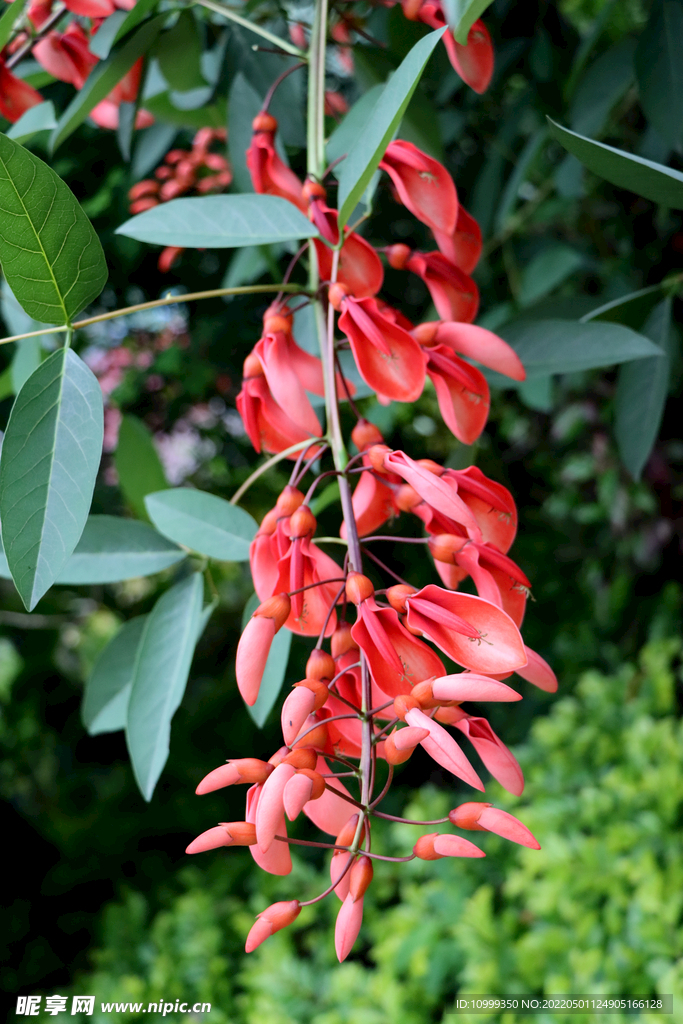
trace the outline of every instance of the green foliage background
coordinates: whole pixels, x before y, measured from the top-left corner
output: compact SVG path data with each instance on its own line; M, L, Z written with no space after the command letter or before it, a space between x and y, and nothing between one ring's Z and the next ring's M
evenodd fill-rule
M326 883L325 864L313 853L299 855L292 877L279 881L256 872L246 851L221 851L187 862L186 841L216 821L241 817L241 792L194 798L196 781L226 757L250 751L267 757L278 743L276 715L258 732L236 696L233 665L242 608L252 590L245 567L224 564L216 581L222 602L201 642L185 699L173 722L171 757L150 806L137 794L121 734L87 737L78 716L83 681L120 620L148 612L172 575L116 586L51 590L29 623L11 587L3 583L0 649L0 778L13 884L2 935L3 984L9 993L92 993L101 1001L152 1001L161 998L211 1002L214 1022L320 1024L442 1021L458 991L671 993L683 1000L680 672L682 475L680 335L674 327L676 353L663 429L640 483L621 466L614 438L615 372L577 373L493 395L492 423L472 454L442 430L433 391L413 407L367 407L391 444L459 466L471 461L510 486L519 504L521 529L513 554L534 584L524 637L555 666L561 685L556 698L527 688L522 706L494 708L491 723L516 750L529 783L519 802L492 785L492 800L519 815L537 833L544 849L537 854L485 836L485 861L419 863L378 869L357 953L339 968L331 943L335 901L303 913L294 926L245 958L242 942L255 913L274 899L313 894ZM404 123L405 135L447 161L465 205L483 225L488 255L477 272L485 324L494 328L515 317L573 317L680 271L682 216L612 187L582 171L545 133L545 115L611 144L682 167L681 150L663 140L642 110L631 61L651 6L637 1L567 0L556 3L496 0L487 16L497 50L497 79L483 98L461 87L439 48ZM128 368L112 397L120 408L164 434L221 393L226 403L197 429L207 446L188 479L226 498L246 478L251 455L244 437L223 425L239 385L241 363L256 339L263 302L242 298L185 309L172 346L154 346L169 320L128 321L123 330L90 337L87 344L153 351L151 364ZM238 268L235 255L188 253L169 278L156 272L156 252L112 232L127 216L126 188L136 179L111 136L83 125L51 163L75 191L102 238L111 274L101 308L156 295L168 288L216 287ZM362 49L356 59L361 90L381 81L422 32L396 9L375 12L371 29L388 44L386 54ZM410 767L421 790L403 786L386 810L435 817L463 797L418 757ZM382 187L370 240L425 242ZM422 285L389 271L386 292L410 316L425 307ZM115 487L106 459L92 511L122 514L134 501ZM259 481L245 505L258 520L271 505L287 478L279 471ZM417 583L431 581L431 570L413 554L396 552L402 572ZM387 827L380 837L389 852L405 853L414 841L409 828ZM253 272L264 280L283 255L267 250ZM317 509L323 533L338 526L331 506ZM184 114L174 144L188 144L194 123ZM293 644L290 678L298 678L306 650ZM301 139L287 141L292 165L299 170ZM50 94L64 106L61 84ZM238 110L229 129L239 135Z

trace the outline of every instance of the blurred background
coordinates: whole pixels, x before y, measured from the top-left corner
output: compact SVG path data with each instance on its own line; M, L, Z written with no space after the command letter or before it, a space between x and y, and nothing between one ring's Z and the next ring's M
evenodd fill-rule
M514 749L528 782L521 799L490 782L488 799L520 817L540 839L540 854L488 836L486 860L382 865L366 904L365 924L353 955L340 968L333 949L335 898L303 912L294 925L247 957L242 943L255 914L275 899L308 898L327 886L327 862L308 849L285 880L264 875L243 849L186 857L186 842L216 821L242 818L243 791L194 797L196 782L229 756L268 756L279 745L277 708L260 731L246 715L233 676L242 609L252 590L247 566L223 565L216 580L222 600L199 645L185 699L173 722L170 759L150 805L135 788L122 732L88 737L79 715L84 682L102 648L124 620L147 611L171 575L97 588L53 588L29 617L9 581L0 581L0 726L3 833L10 860L1 933L3 986L14 1002L16 994L95 994L95 1020L130 1019L125 1013L100 1016L99 1001L210 1001L212 1024L421 1024L442 1021L458 992L671 994L683 1001L683 731L681 724L681 580L683 520L680 300L675 297L670 335L672 366L669 395L657 440L638 481L623 465L614 430L616 371L608 369L552 378L493 394L490 424L473 451L457 443L442 426L433 389L412 406L365 404L365 415L378 424L389 444L460 467L473 463L511 489L519 506L520 531L512 554L533 583L524 639L553 665L561 684L555 696L525 686L523 703L494 708L491 724ZM683 150L651 123L633 56L656 6L639 0L496 0L485 16L498 55L495 82L483 97L463 87L438 47L401 132L445 162L485 235L485 257L474 275L483 295L480 323L493 329L519 317L573 318L681 272L682 216L596 179L547 136L545 114L584 134L683 170ZM242 297L163 310L102 324L80 342L107 395L107 448L92 511L140 515L140 492L130 462L163 485L189 483L228 498L246 477L254 457L234 406L243 360L258 337L264 301ZM262 279L287 263L281 252L186 252L165 275L157 269L158 251L112 233L128 215L127 189L160 162L166 149L188 146L206 111L164 112L165 149L144 133L130 165L113 134L85 125L51 160L76 194L102 237L112 276L95 312L149 298ZM424 30L395 9L360 7L369 33L386 45L356 47L355 71L332 60L328 85L346 104L386 76ZM403 770L385 810L413 817L437 818L466 796L417 753ZM367 234L374 243L426 242L384 183ZM388 270L384 295L413 319L424 316L428 296L419 280ZM250 490L244 504L259 521L288 479L279 466ZM434 579L418 547L392 552L402 573L418 586ZM229 46L211 105L223 118L239 62ZM377 844L398 856L416 841L410 827L385 825ZM317 512L323 534L336 533L335 493L319 491ZM650 302L631 304L628 325L641 330L661 292ZM294 640L287 679L301 679L307 647ZM47 83L43 94L63 107L68 87ZM300 142L285 140L293 168L301 165ZM121 414L129 432L115 452ZM0 401L0 421L6 422L12 399ZM683 3L666 1L683 21Z

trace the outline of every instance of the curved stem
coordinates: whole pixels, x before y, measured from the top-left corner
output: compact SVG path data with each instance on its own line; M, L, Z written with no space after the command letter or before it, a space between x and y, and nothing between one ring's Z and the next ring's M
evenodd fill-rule
M265 29L242 17L231 9L213 0L193 0L197 3L219 14L266 39L283 51L299 58L303 61L308 61L307 55L298 48Z
M272 456L263 464L254 471L238 489L230 500L230 504L237 504L243 495L261 475L273 466L296 452L311 446L311 440L309 439L297 443Z

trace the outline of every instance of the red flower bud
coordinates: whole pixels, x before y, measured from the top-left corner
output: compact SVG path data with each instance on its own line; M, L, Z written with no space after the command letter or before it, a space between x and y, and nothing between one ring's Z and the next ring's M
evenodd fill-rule
M304 495L297 489L291 485L287 485L283 490L279 496L275 507L279 517L285 517L290 516L303 504Z
M293 540L312 535L315 531L317 523L308 506L302 505L291 515L290 522L290 538Z
M259 915L256 922L252 927L247 938L245 946L246 952L251 952L271 935L291 924L299 915L301 908L298 900L276 902Z
M353 429L351 436L353 442L360 451L363 451L370 446L380 444L384 441L380 432L376 426L365 419L360 419Z
M417 592L415 587L403 584L398 584L387 589L386 596L389 603L399 614L406 614L406 599Z
M405 720L405 717L408 712L413 709L419 709L420 705L418 700L410 694L405 695L399 695L394 700L394 712L396 716L402 720Z
M350 871L350 883L349 892L354 901L362 898L372 882L373 876L373 868L371 858L364 855L357 859Z
M334 658L326 652L316 647L311 653L306 665L306 676L307 680L329 680L333 678L336 673L336 669Z
M278 123L275 117L265 111L261 111L252 121L252 130L255 132L261 131L266 132L273 133L277 131Z
M346 583L346 595L348 600L357 605L371 597L374 593L374 587L370 579L361 573L355 572L349 572Z
M353 638L351 631L351 625L346 622L340 622L332 635L331 640L332 655L335 660L339 658L350 650L358 650L358 646Z

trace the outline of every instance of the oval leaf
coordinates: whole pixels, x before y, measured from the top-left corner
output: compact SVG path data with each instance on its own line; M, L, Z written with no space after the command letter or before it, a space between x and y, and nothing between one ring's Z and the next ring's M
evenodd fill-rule
M482 13L490 6L493 0L443 0L443 11L457 41L463 45L467 45L469 31L473 24L480 18Z
M181 702L186 686L201 619L203 586L201 574L196 572L167 591L157 602L147 618L137 651L127 715L126 738L136 780L143 797L149 801L168 757L171 719Z
M145 497L152 492L165 489L168 485L163 466L154 444L151 433L142 421L132 415L124 415L121 422L114 460L121 490L126 501L138 517L148 519L144 501Z
M428 34L414 46L385 86L376 104L356 136L355 142L341 166L339 178L339 226L345 225L363 194L382 158L388 144L399 125L426 65L438 41L446 30L444 28Z
M188 488L177 488L151 494L145 500L148 513L153 523L162 534L177 543L212 558L227 561L244 561L249 559L249 546L258 528L257 523L246 511L215 495Z
M137 215L127 221L115 232L148 243L189 248L227 248L317 237L317 229L293 204L277 196L249 194L221 195L175 199Z
M552 374L573 372L606 366L649 357L661 357L662 351L647 338L619 324L597 321L585 323L562 320L520 320L500 328L498 332L517 352L527 371L527 380Z
M0 233L0 262L12 291L27 314L39 321L51 324L66 324L100 293L108 277L104 253L95 231L69 188L43 161L6 136L0 134L0 211L3 215Z
M654 202L677 209L683 209L683 174L665 166L592 140L575 132L569 131L548 118L551 133L561 145L594 173L620 188L626 189Z
M102 651L86 683L81 713L82 721L90 735L95 735L125 729L127 712L138 646L147 617L139 616L126 623Z
M132 578L152 575L186 558L186 553L168 540L146 523L107 515L94 515L89 517L77 547L55 582L63 584L97 584L117 582Z
M252 706L247 705L247 710L251 718L259 728L263 727L279 696L287 671L292 635L288 629L282 628L275 634L267 660L256 702ZM260 603L257 595L253 594L245 606L242 619L242 630Z
M28 109L7 131L7 137L22 143L40 131L51 130L57 126L54 108L52 101L47 101Z
M671 323L672 301L669 296L655 307L642 330L644 334L658 344L664 353L663 357L640 360L624 365L619 372L615 400L615 434L622 461L634 479L638 480L648 459L659 432L668 393L672 353L671 336Z
M100 460L103 436L103 408L101 387L90 370L71 349L60 349L43 362L23 386L13 406L5 436L0 464L0 515L5 552L13 580L25 605L30 611L54 582L74 550L85 526Z

